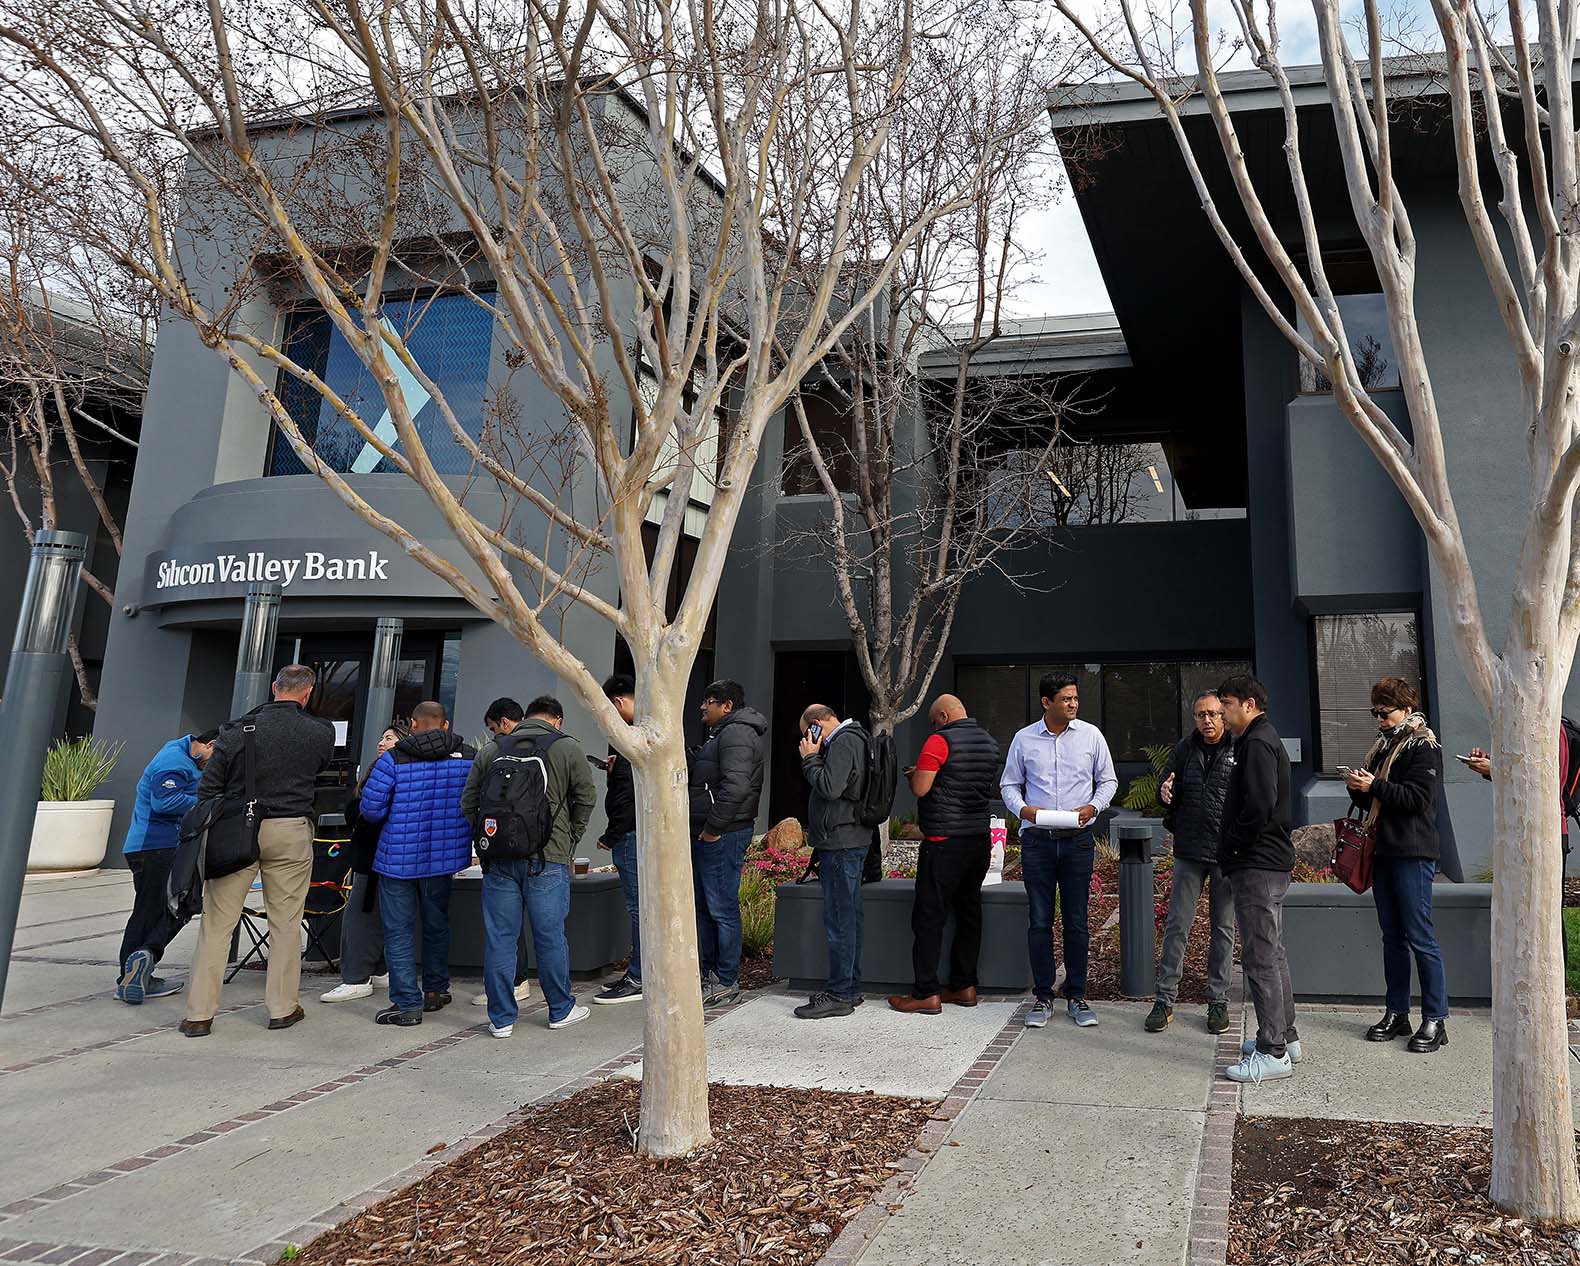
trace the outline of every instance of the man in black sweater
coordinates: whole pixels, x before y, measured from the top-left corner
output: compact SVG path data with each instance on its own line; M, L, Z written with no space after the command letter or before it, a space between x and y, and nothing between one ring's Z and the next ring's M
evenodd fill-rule
M1230 677L1219 688L1226 724L1235 737L1235 764L1224 799L1219 863L1231 886L1240 940L1242 966L1258 1019L1257 1037L1244 1043L1241 1062L1225 1071L1229 1080L1254 1083L1288 1077L1301 1056L1295 1022L1294 994L1282 936L1282 910L1295 859L1290 830L1290 763L1280 738L1266 714L1267 692L1256 678L1244 674Z
M912 917L914 986L911 994L889 997L891 1008L906 1013L939 1014L945 1002L968 1007L977 1005L977 971L982 928L981 887L990 862L989 804L997 800L1002 756L996 740L972 718L959 698L946 693L934 701L929 714L936 731L925 741L916 765L906 771L912 792L918 796L918 815L922 832ZM950 956L949 989L941 989L939 966L943 929L951 909L957 918Z
M875 836L875 829L861 825L860 812L867 779L867 745L865 729L853 719L841 721L827 705L812 704L800 718L802 770L809 786L808 839L818 858L818 871L824 899L824 919L830 962L827 985L793 1013L799 1018L814 1020L849 1015L863 1000L860 986L863 930L862 874L867 851Z
M631 762L610 746L604 766L607 777L605 801L606 831L597 844L609 852L619 874L624 902L630 923L631 954L624 976L595 995L594 1003L607 1005L641 1000L643 995L641 962L639 900L634 772ZM603 683L603 692L629 726L634 720L634 678L616 673Z

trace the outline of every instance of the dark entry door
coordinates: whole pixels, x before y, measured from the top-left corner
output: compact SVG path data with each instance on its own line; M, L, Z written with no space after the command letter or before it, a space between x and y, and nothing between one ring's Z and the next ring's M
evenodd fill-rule
M776 653L772 721L770 732L770 815L773 823L792 816L805 823L807 808L807 790L797 749L798 726L801 712L812 703L824 703L842 718L852 717L867 724L868 694L852 651L781 651Z

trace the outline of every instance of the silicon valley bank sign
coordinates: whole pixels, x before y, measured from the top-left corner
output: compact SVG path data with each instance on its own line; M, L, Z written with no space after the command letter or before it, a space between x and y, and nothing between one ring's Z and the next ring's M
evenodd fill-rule
M238 541L181 547L152 554L147 563L144 605L152 607L175 603L244 596L249 583L278 582L287 596L454 596L454 591L426 568L404 554L368 547L365 542L313 540Z

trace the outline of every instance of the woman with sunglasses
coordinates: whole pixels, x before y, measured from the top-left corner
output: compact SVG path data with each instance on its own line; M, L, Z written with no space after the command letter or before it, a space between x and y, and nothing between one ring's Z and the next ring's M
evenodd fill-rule
M1419 697L1414 687L1400 677L1384 677L1373 686L1370 699L1380 735L1367 754L1364 769L1348 769L1345 780L1352 799L1377 829L1373 892L1382 935L1386 995L1384 1016L1364 1034L1369 1041L1383 1042L1411 1034L1410 1011L1411 960L1413 955L1420 984L1423 1019L1408 1041L1408 1050L1425 1054L1446 1045L1447 989L1443 961L1432 920L1433 887L1440 847L1436 818L1443 765L1441 746L1418 708Z

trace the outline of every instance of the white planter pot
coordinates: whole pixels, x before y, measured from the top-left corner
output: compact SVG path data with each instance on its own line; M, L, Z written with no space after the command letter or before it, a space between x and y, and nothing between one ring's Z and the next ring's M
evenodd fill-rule
M92 870L100 866L105 857L115 804L112 799L57 802L42 801L38 804L28 857L27 870L33 872Z

